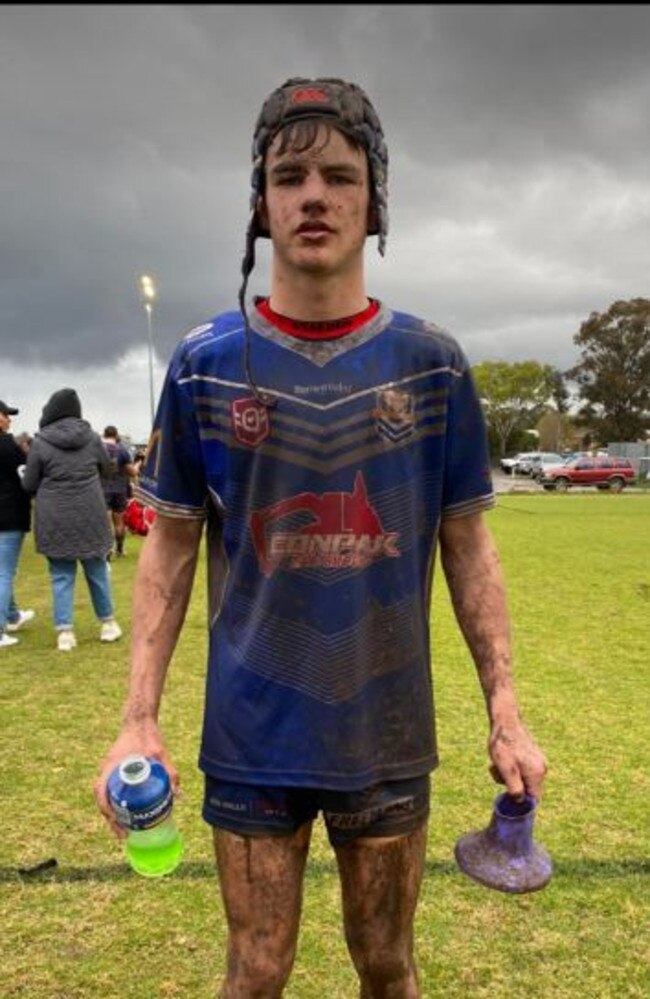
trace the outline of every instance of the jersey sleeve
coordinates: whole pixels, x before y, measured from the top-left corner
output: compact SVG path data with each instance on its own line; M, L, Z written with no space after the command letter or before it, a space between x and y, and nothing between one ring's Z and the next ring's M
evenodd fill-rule
M208 487L190 383L179 383L184 369L181 344L169 365L158 406L153 428L137 484L133 490L135 497L165 516L189 519L205 519L207 512Z
M493 489L486 426L481 406L468 364L461 351L459 367L452 374L452 384L450 389L445 457L445 465L441 516L446 519L480 512L494 506L495 500Z

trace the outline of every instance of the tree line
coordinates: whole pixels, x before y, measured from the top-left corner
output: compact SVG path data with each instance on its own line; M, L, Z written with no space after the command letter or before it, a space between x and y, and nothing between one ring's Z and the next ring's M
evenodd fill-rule
M626 301L615 301L604 313L592 312L572 339L580 349L580 358L574 366L565 370L531 360L521 362L487 361L474 365L472 371L485 414L493 454L500 457L511 450L536 450L531 436L541 439L540 449L547 450L604 445L610 442L645 440L650 428L650 299L637 298ZM575 387L577 410L571 413L571 382Z

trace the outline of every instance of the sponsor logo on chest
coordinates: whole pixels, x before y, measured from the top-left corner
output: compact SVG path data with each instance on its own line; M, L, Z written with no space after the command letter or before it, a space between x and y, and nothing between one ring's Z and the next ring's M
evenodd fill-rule
M401 555L396 545L398 533L385 531L378 515L369 500L363 473L357 472L352 492L300 493L252 513L250 519L251 534L260 566L267 578L279 569L299 569L311 567L361 569L384 557L396 558Z

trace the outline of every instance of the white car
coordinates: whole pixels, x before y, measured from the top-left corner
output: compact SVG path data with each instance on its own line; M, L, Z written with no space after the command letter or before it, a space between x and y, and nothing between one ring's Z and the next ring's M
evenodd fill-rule
M529 475L532 479L537 479L544 475L547 469L554 466L561 465L573 455L564 456L560 453L546 452L540 452L526 461L520 470Z
M538 454L540 452L520 452L513 456L502 458L500 464L502 471L507 474L513 474L520 471L520 463Z

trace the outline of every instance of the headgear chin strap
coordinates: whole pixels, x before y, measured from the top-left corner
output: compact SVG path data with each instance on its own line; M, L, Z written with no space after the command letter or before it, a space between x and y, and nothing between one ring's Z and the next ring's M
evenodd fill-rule
M354 138L364 150L367 156L370 174L373 224L367 234L378 235L378 251L384 256L388 229L387 190L388 154L380 121L368 97L358 85L335 78L312 79L297 77L288 80L271 94L264 103L255 127L252 151L253 167L251 181L250 216L242 265L243 282L239 294L239 304L244 317L246 338L245 353L246 375L255 397L265 405L269 405L269 399L255 387L250 374L249 351L249 326L245 303L248 280L255 264L255 239L269 236L259 219L258 204L264 190L264 171L266 154L273 139L282 128L294 122L309 119L323 119L340 128L342 132Z

